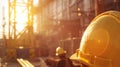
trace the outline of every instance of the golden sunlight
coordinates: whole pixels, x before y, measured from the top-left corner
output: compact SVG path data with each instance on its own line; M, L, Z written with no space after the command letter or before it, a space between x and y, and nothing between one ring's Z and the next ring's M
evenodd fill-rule
M28 0L17 0L15 1L19 3L17 3L16 4L16 18L14 18L14 12L11 12L11 21L15 22L13 20L13 19L17 19L15 20L16 22L16 28L17 32L21 32L27 25L28 19L28 11L26 7L23 7L27 5L20 4L21 3L25 2L23 3L25 4L26 3L27 4ZM4 13L5 17L4 15L6 24L5 28L5 32L9 32L8 31L8 17L9 19L8 14L8 9L9 11L8 4L8 0L0 0L0 24L2 24L2 19L3 15L2 17L3 13ZM36 7L39 5L39 0L33 0L33 6ZM34 25L33 29L34 27L34 31L36 31L35 28L36 30L36 25L35 24L37 23L34 23L33 27ZM4 6L4 12L3 11L2 7ZM1 35L2 34L2 30L1 30L0 30ZM13 2L13 0L10 0L10 2ZM1 29L3 28L1 26L0 28ZM19 6L20 5L21 5L23 6ZM5 34L7 35L8 33ZM35 16L34 17L35 19ZM34 21L35 21L35 20L34 19ZM0 36L0 38L1 38L1 37Z
M17 32L21 32L25 27L25 25L21 24L17 24L16 27Z
M16 19L16 24L17 22L16 26L16 30L19 32L21 32L25 27L27 23L28 19L27 15L28 13L26 9L26 7L24 7L16 6L16 16L17 14Z
M17 22L16 26L16 30L19 32L21 32L25 27L26 25L27 27L28 17L28 11L26 7L16 6L16 22ZM38 6L38 4L39 0L33 0L33 4L34 6ZM19 2L21 2L21 0L16 0ZM25 2L28 2L28 0L25 0ZM32 25L34 26L34 30L36 25ZM34 22L34 24L35 24L35 23Z
M24 9L26 9L26 7L20 7L20 6L18 6L16 7L17 15L19 15L16 17L16 22L17 22L16 28L18 32L22 31L25 27L27 25L27 22L28 22L28 11ZM39 3L39 0L33 0L33 6L37 7ZM34 31L37 31L35 30L36 29L36 25L35 25L36 23L35 22L33 26L34 26ZM28 0L25 0L25 2L28 2ZM19 0L17 0L18 2ZM21 0L20 1L21 1ZM35 17L34 17L35 18Z
M33 4L36 8L39 4L39 0L33 0Z

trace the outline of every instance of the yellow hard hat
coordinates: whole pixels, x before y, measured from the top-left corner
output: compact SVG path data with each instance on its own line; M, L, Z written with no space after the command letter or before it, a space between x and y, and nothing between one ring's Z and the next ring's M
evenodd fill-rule
M59 47L57 47L56 50L56 56L62 55L63 54L67 52L63 49L64 48Z
M80 47L75 54L74 54L69 58L74 59L75 59L79 60L85 64L89 67L120 67L120 53L119 55L120 49L120 12L116 11L109 11L105 12L99 15L94 19L93 20L89 26L88 26L83 35L80 45Z

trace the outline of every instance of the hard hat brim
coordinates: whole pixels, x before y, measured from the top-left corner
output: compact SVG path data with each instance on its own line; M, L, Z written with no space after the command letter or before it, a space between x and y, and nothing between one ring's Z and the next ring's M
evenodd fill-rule
M81 57L79 57L78 58L77 53L74 53L74 54L70 56L71 61L72 60L76 60L81 62L79 63L82 63L90 67L93 65L86 59Z

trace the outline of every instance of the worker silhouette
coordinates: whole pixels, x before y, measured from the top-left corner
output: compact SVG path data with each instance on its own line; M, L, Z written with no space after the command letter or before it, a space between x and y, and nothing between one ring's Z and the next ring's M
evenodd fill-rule
M56 50L56 56L58 56L60 60L58 61L56 67L74 67L73 63L72 62L69 58L66 57L66 51L64 51L64 49L60 47L59 46Z

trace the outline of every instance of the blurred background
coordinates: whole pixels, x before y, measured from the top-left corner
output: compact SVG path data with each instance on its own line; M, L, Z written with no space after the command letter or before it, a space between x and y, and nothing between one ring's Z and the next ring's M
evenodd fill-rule
M58 46L62 47L63 48L67 51L67 56L70 57L76 50L80 46L79 44L81 40L82 35L87 26L88 26L94 17L101 13L105 11L112 10L120 10L120 0L0 0L0 56L3 60L5 62L10 61L8 62L14 61L18 58L22 58L26 59L33 60L36 58L43 57L55 57L55 51Z

